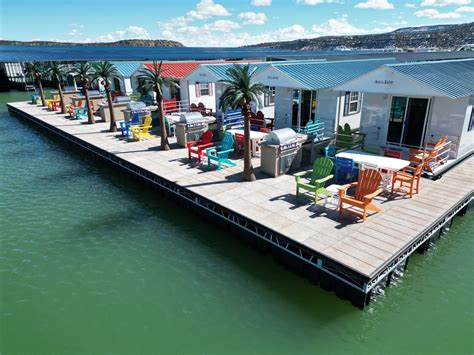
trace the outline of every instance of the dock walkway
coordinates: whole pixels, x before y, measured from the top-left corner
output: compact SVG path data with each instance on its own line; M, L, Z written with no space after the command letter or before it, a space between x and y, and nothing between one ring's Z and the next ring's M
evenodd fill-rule
M159 139L140 142L131 142L120 137L120 132L114 133L107 132L109 124L101 122L91 125L67 119L62 115L25 102L8 103L10 110L84 147L97 153L131 171L136 171L146 178L158 181L160 185L228 220L267 241L272 245L313 266L355 289L358 294L366 295L391 272L405 262L412 252L438 232L443 225L472 200L474 184L474 158L468 158L448 172L439 180L422 179L420 193L411 199L403 196L386 194L376 199L381 212L372 216L363 224L352 216L339 214L335 203L321 201L316 205L304 197L296 198L294 177L288 174L274 179L259 173L260 159L254 159L258 180L254 182L242 182L242 160L237 160L237 166L226 168L220 171L208 169L206 165L193 164L188 161L186 149L178 148L167 151L159 151ZM367 303L366 296L361 303Z

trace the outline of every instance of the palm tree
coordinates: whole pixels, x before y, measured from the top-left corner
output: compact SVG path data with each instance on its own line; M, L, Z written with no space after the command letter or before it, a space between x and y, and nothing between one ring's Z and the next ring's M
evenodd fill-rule
M162 61L159 63L153 60L152 69L146 67L140 70L138 78L141 80L141 90L150 91L154 91L156 94L156 99L160 116L160 126L161 148L163 150L170 150L165 124L165 120L163 106L163 87L166 86L179 89L179 85L175 82L175 78L168 76L163 76L165 69L162 69Z
M63 93L62 88L62 82L65 78L67 74L67 69L66 65L59 63L61 62L52 61L47 64L46 74L48 74L52 81L56 83L60 98L61 106L61 113L64 114L66 113L66 109L64 101Z
M94 72L94 77L93 81L96 83L100 83L103 85L106 92L109 110L110 112L110 132L116 132L117 128L115 122L115 116L113 108L113 103L110 86L112 78L120 76L116 69L114 65L108 61L100 61L92 64L92 68Z
M45 106L46 104L44 92L41 81L42 77L45 73L45 68L42 62L34 61L33 62L29 62L25 63L24 70L25 75L27 76L31 76L39 89L40 96L42 101L42 106Z
M252 79L256 69L250 70L249 64L241 66L235 64L225 72L229 78L224 80L218 80L227 86L224 92L219 99L219 107L223 110L230 108L235 109L241 107L244 118L244 178L247 182L256 180L251 161L250 140L250 132L251 104L252 101L256 102L259 108L262 107L262 104L260 95L268 91L263 84L253 82Z
M90 103L89 94L89 90L88 92L90 82L93 78L94 72L91 65L87 62L81 62L75 65L73 72L76 76L77 75L81 83L84 96L85 96L88 118L88 124L94 124L95 121Z

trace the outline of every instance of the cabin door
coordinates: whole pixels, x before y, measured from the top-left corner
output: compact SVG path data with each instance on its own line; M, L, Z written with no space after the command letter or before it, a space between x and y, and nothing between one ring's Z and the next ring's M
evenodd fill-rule
M423 139L428 111L429 105L429 99L423 98L411 98L394 96L392 100L389 119L389 125L387 135L387 142L397 145L416 147L422 146Z

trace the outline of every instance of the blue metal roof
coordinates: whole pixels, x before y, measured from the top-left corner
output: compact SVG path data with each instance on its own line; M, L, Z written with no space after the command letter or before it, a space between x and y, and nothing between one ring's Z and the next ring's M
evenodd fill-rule
M420 62L386 65L391 69L408 77L432 88L448 97L453 99L468 96L474 94L474 59L464 59L460 60L452 60L438 61Z
M357 60L335 61L313 62L304 61L291 63L287 62L272 63L273 68L282 72L301 84L301 87L314 90L329 88L339 85L377 68L385 64L390 64L397 63L397 60L390 58L385 59L375 59Z
M126 77L130 77L143 63L144 62L134 61L114 61L112 62L111 62L116 68L119 74L123 76L124 78Z
M227 74L228 69L229 69L235 65L240 65L238 66L247 65L244 63L235 63L231 64L206 64L200 65L204 68L208 70L219 80L228 80L229 78ZM269 67L269 66L281 62L273 62L270 61L266 62L254 62L248 63L250 71L255 70L254 75ZM313 60L295 61L289 61L285 63L315 63L324 62L324 59L317 59Z

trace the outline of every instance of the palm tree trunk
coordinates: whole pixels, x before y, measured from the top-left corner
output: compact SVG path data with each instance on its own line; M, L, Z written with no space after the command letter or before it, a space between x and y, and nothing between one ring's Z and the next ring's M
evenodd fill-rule
M250 134L250 123L251 111L250 100L247 99L243 109L244 117L244 170L243 174L246 181L255 181L256 179L253 168L251 159Z
M88 88L87 83L83 83L83 87L84 95L86 100L88 119L88 123L90 124L94 124L95 122L95 121L90 103Z
M161 146L161 150L170 150L166 128L165 121L165 117L163 107L163 97L158 94L160 93L156 93L159 113L160 115L160 128Z
M46 106L46 101L45 97L44 92L41 81L41 78L37 78L36 81L37 81L37 85L39 89L41 100L42 102L42 106Z
M61 113L64 114L66 113L65 103L64 101L63 92L61 87L61 83L59 79L58 80L58 90L60 98L61 106Z
M111 93L110 88L107 84L105 87L105 89L107 97L108 105L110 113L110 132L117 132L117 128L115 122L115 116L113 108L113 102Z

